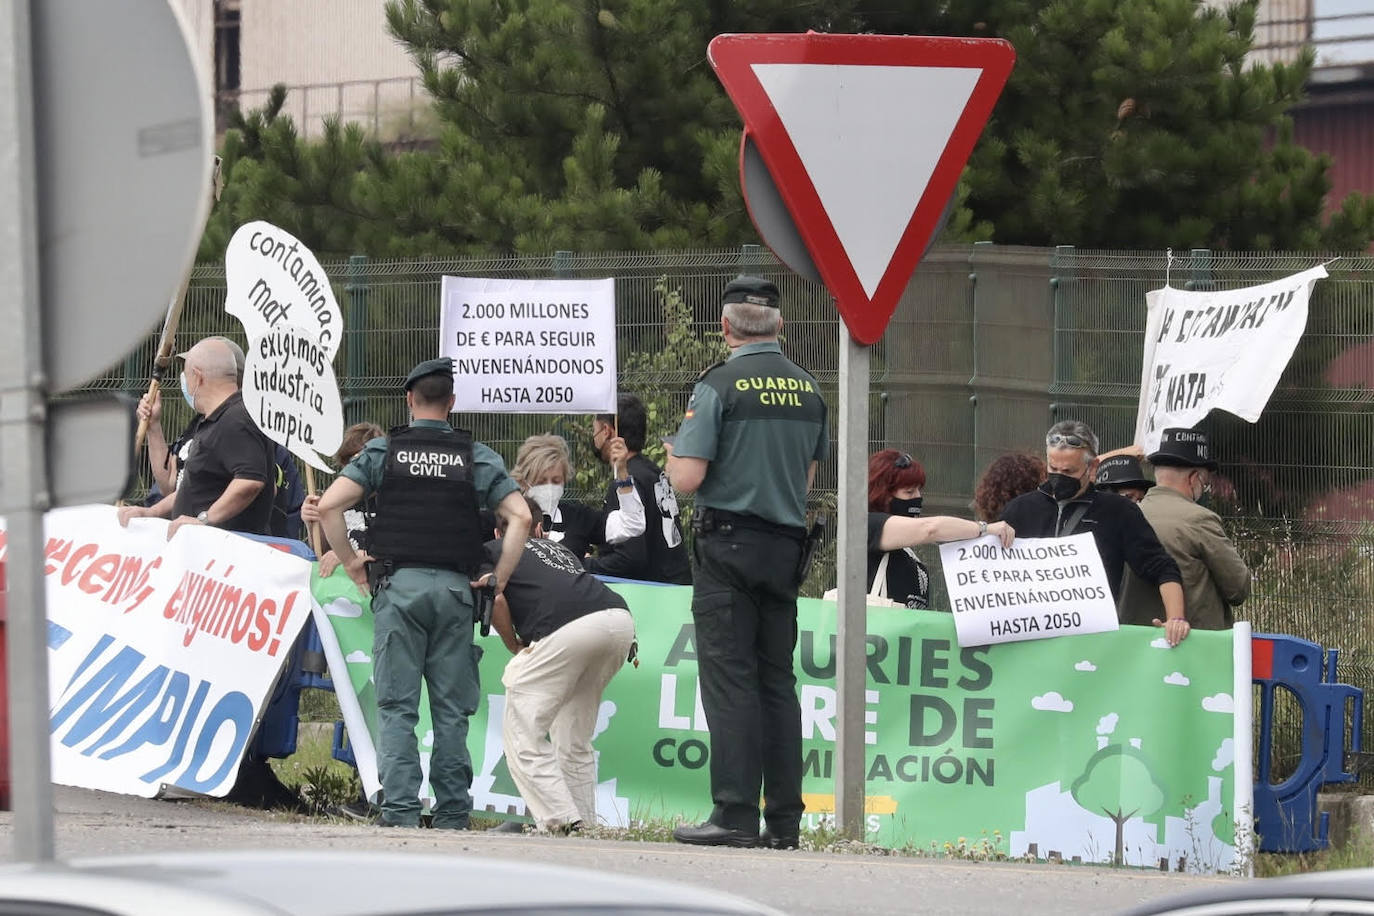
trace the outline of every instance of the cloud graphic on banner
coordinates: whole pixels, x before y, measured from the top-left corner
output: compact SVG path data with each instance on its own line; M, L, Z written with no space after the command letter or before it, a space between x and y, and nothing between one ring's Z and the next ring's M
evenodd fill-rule
M370 663L373 659L360 649L350 652L344 659L345 663L356 664Z
M358 618L362 616L363 610L359 604L346 598L337 598L323 607L326 615L347 618Z
M1099 719L1097 727L1097 735L1109 735L1114 732L1119 720L1119 715L1115 713L1111 713Z
M597 737L609 727L610 721L617 710L617 706L613 701L605 700L600 705L598 709L598 716L593 733L593 738Z
M1213 770L1219 772L1223 770L1234 762L1234 743L1233 738L1228 737L1223 739L1211 764Z
M1140 749L1142 744L1142 739L1138 738L1130 738L1128 742L1132 748Z
M1097 670L1096 666L1088 660L1082 660L1075 664L1075 670L1087 672L1092 672Z
M289 233L263 220L243 224L233 235L225 252L226 292L225 310L241 320L250 342L283 324L293 324L305 328L310 338L319 342L331 364L342 342L343 323L341 313L325 271L309 249Z
M1069 712L1074 708L1072 702L1067 700L1057 692L1051 691L1041 696L1035 697L1031 700L1032 707L1040 711Z
M1153 640L1150 644L1151 648L1162 649L1170 649L1171 647L1167 639L1163 637L1160 637Z
M1190 683L1190 679L1177 670L1163 678L1164 683L1177 686L1188 686Z
M1202 709L1209 712L1224 713L1234 713L1234 704L1233 699L1230 694L1222 692L1211 696L1205 697L1201 702Z
M420 743L420 746L425 747L432 747L434 742L434 734L432 730L428 730L425 734Z

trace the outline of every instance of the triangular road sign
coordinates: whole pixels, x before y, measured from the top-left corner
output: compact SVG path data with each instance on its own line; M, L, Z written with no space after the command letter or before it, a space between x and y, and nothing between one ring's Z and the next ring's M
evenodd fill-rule
M739 112L852 336L869 345L879 341L911 276L941 221L942 213L1012 68L1015 50L1003 40L913 36L804 34L721 34L709 44L708 57Z

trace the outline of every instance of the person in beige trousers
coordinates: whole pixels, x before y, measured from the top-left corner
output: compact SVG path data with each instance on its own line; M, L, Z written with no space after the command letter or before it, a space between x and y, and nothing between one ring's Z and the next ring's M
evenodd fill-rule
M542 524L537 521L522 555L495 606L492 623L513 656L504 670L503 744L509 771L540 833L570 833L595 824L596 758L592 742L604 688L632 655L636 630L625 600L584 569L576 556L563 545L543 538ZM511 821L494 829L499 832L522 832L523 826ZM499 556L500 540L487 544L489 557ZM530 513L537 519L542 515L535 506Z

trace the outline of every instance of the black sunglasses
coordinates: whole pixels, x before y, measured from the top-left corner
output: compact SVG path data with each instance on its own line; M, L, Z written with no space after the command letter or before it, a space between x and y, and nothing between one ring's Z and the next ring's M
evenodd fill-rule
M1085 439L1079 436L1071 434L1054 434L1047 437L1046 442L1048 446L1054 447L1064 445L1074 449L1085 448L1091 449L1091 444Z
M894 460L894 467L897 469L905 469L911 467L913 463L913 459L911 455L906 453L902 453Z

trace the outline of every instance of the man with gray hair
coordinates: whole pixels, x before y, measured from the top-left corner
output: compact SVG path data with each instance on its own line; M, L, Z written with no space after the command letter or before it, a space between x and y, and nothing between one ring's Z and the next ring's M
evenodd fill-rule
M181 391L191 409L200 415L191 434L181 475L174 490L152 507L123 506L118 510L121 524L138 517L172 518L169 537L183 525L198 524L257 534L268 534L274 491L273 443L257 428L244 405L239 387L239 367L231 343L223 338L205 338L182 355L186 363L180 377Z
M701 700L710 736L710 783L714 807L706 823L675 828L674 839L689 844L746 847L797 848L802 813L802 726L792 663L797 639L797 594L805 575L806 499L818 463L828 452L827 408L815 378L783 355L777 339L782 327L778 287L764 278L743 276L728 283L722 295L722 333L732 355L703 372L693 392L668 460L667 475L676 491L696 494L693 547L697 562L692 601ZM759 828L761 793L767 830Z
M1169 644L1177 645L1189 634L1180 570L1134 502L1110 491L1093 489L1100 451L1097 435L1082 421L1066 420L1052 426L1046 436L1047 479L1038 489L1015 498L1004 509L1000 517L1016 530L1018 537L1040 538L1063 537L1076 533L1092 533L1115 599L1120 604L1125 570L1128 566L1141 581L1157 591L1164 618L1152 618L1153 625L1163 627ZM1132 617L1119 608L1124 620Z

